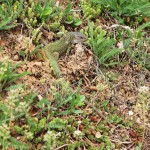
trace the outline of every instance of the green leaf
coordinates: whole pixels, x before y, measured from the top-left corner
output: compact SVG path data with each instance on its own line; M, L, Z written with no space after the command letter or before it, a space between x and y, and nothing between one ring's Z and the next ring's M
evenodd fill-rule
M109 103L109 101L108 100L104 100L103 102L102 100L102 108L103 106L105 110L106 110Z
M24 84L14 84L16 85L11 85L11 86L5 89L7 91L15 89L18 89L20 87L24 87L26 85Z
M48 124L48 128L51 130L52 129L62 129L66 128L67 122L67 121L60 118L55 118Z
M7 106L2 102L0 102L0 110L4 112L7 110Z
M50 6L49 8L45 8L42 14L42 16L49 16L52 12L52 8Z
M19 55L23 57L24 59L26 55L26 53L24 51L20 50L19 53Z
M15 139L16 138L11 137L10 139L11 145L11 147L13 147L17 149L24 150L30 149L28 148L30 147L26 144L20 141ZM8 143L7 142L7 144L8 144Z
M24 72L21 74L15 74L11 77L14 77L7 83L10 83L11 81L11 83L15 81L17 81L15 80L23 76L31 74L31 72Z
M38 127L37 122L38 121L36 121L32 118L29 116L27 118L28 125L30 126L30 130L31 132L35 132L37 129L37 125Z
M15 13L12 8L13 8L13 4L12 2L14 1L9 1L7 0L5 4L6 9L3 10L1 6L0 7L0 30L6 30L14 27L18 24L16 23L15 22L15 21L21 12L23 7L22 0L20 1L16 4L17 8L17 10Z
M76 104L78 106L83 106L84 105L85 97L84 95L77 95Z
M42 46L42 44L39 45L38 44L30 54L30 56L31 56L37 53Z
M65 110L67 111L62 111L57 115L68 115L74 112L74 109L73 111L71 110Z
M92 1L94 3L101 3L101 0L89 0Z
M72 24L73 22L73 16L69 15L68 15L65 21L66 24Z
M36 7L37 7L37 9L41 15L42 11L43 13L43 8L42 8L40 3L38 3Z
M122 52L122 49L114 49L112 50L111 50L105 54L100 58L100 62L104 63L105 61L114 56L117 54Z
M37 104L37 105L39 108L43 108L43 105L50 105L50 103L48 99L44 98L40 100Z
M142 143L140 142L138 142L138 145L137 145L135 150L141 150L142 148Z
M80 19L76 19L78 20L75 20L73 24L76 26L78 26L82 24L82 20Z
M71 0L69 0L67 6L64 11L63 14L63 16L67 16L70 12L72 7L72 3L69 1Z
M16 125L15 124L14 129L18 134L21 134L23 130L22 128Z
M45 117L41 119L38 125L38 131L39 131L45 127L46 123L46 117Z

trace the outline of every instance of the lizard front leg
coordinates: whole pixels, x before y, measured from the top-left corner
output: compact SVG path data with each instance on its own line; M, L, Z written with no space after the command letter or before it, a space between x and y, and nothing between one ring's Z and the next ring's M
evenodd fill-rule
M57 59L57 56L59 59L59 52L58 55L56 51L56 53L52 53L52 54L47 51L45 51L46 57L47 55L48 60L56 73L59 78L60 76L61 78L62 74L59 67L56 59ZM56 56L53 56L54 55Z
M66 54L69 55L70 51L72 46L71 45L69 46L68 47L66 51Z
M59 58L59 53L57 52L53 52L52 55L57 62Z

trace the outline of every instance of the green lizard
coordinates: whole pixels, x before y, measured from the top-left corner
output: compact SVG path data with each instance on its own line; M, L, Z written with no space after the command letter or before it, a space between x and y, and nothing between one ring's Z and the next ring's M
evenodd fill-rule
M60 57L58 56L64 53L70 49L72 44L78 43L86 41L86 38L82 33L78 32L69 32L67 33L59 40L52 43L47 44L45 47L38 52L37 57L40 59L44 59L50 61L50 63L52 66L54 70L58 76L61 76L61 72L57 62L57 59Z

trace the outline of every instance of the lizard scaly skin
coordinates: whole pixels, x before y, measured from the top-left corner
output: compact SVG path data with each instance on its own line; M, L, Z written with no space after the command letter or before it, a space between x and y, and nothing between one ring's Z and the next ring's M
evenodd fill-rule
M58 76L61 76L61 72L58 65L55 57L59 58L59 54L60 55L64 53L70 48L73 43L77 43L82 42L86 40L86 37L82 34L78 32L69 32L67 33L59 40L55 42L47 44L44 48L39 51L37 55L39 59L44 59L50 61L51 64L54 70Z

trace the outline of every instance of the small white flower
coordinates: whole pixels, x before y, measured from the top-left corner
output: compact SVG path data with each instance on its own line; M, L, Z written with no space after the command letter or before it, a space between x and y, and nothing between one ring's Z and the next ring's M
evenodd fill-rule
M145 86L142 86L138 88L138 91L141 93L145 93L149 91L149 87Z
M0 138L4 140L9 139L11 137L10 134L10 128L6 125L8 124L4 124L0 125Z
M128 113L130 117L131 116L133 115L133 111L129 111Z
M54 140L56 139L56 134L55 133L51 131L47 131L47 132L44 136L44 141L49 142L47 141Z
M25 102L20 102L18 106L16 106L15 111L17 112L21 112L19 113L24 112L27 110L28 104Z
M76 130L75 132L74 130L74 137L82 137L83 135L83 134L80 130Z
M46 143L47 149L51 150L55 148L56 148L56 138L57 138L55 133L52 131L47 131L47 132L44 136L44 140Z
M61 137L61 132L57 132L59 133L56 133L56 137Z
M27 139L32 140L33 138L33 133L26 130L24 131L24 135L25 135Z
M82 122L83 121L78 121L78 124L81 124Z
M48 131L47 133L48 135L52 135L52 136L56 134L51 131Z

